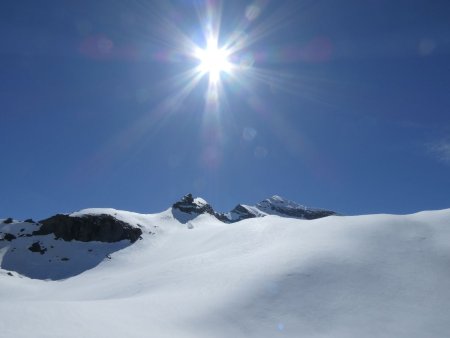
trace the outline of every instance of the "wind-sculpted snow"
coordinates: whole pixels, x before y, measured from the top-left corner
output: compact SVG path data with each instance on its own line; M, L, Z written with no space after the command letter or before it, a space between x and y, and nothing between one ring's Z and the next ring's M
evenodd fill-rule
M384 337L406 338L447 337L450 330L450 268L450 210L424 212L412 215L332 216L309 221L273 216L249 219L230 224L223 223L210 214L201 214L184 225L173 217L171 209L156 215L142 215L110 209L92 209L81 213L109 213L133 226L141 225L143 239L113 254L96 267L74 277L61 281L42 281L19 277L16 272L0 271L0 324L2 337L65 337L72 338L141 337L220 338L311 337L315 338ZM30 224L24 232L29 233L34 230ZM13 241L2 241L9 246ZM38 257L45 255L29 252Z

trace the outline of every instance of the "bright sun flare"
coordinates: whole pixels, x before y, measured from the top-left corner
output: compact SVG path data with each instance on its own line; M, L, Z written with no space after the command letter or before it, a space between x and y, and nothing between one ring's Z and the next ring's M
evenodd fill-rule
M199 50L197 56L200 62L199 68L201 72L205 74L209 74L210 80L212 82L218 82L220 78L220 74L223 72L229 72L231 69L231 64L229 60L228 61L229 53L224 49L217 48L217 44L210 42L205 49Z

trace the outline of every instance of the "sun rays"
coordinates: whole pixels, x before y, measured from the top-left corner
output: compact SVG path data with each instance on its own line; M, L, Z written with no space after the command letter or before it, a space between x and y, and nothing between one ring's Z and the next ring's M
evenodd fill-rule
M184 85L181 90L184 98L194 92L203 79L207 79L208 83L203 96L206 115L219 114L228 99L224 89L225 85L240 87L244 91L250 90L252 82L265 82L269 86L273 83L278 83L279 74L275 71L258 67L258 57L257 53L251 50L253 45L275 31L282 21L280 17L285 19L289 12L285 9L272 15L257 25L257 21L264 10L267 3L266 1L256 1L243 10L242 19L236 23L235 27L222 27L222 15L223 5L222 1L204 0L196 7L198 22L197 34L191 37L176 22L167 18L158 18L166 33L158 37L159 43L178 55L177 62L185 62L187 70L183 73ZM170 5L164 4L165 12L171 12ZM173 83L179 83L178 78Z
M199 70L202 74L209 74L209 81L215 83L220 81L220 77L222 72L229 73L233 68L231 63L228 58L229 58L229 51L225 49L217 47L217 41L209 40L205 49L199 49L196 54L199 61L200 61Z
M197 127L200 135L204 140L204 149L199 152L202 165L209 168L217 168L225 156L227 146L242 116L238 116L235 109L238 101L240 106L239 110L252 115L256 118L268 119L270 125L278 125L269 121L278 118L271 107L270 96L280 90L305 97L312 94L308 84L311 80L282 68L288 64L305 58L305 52L295 45L275 45L271 36L292 21L293 15L299 11L298 5L276 6L269 11L267 0L255 0L247 6L231 6L220 0L202 0L194 2L195 6L187 3L181 8L170 1L159 1L152 3L141 3L140 11L148 23L148 27L141 26L142 55L159 65L164 74L157 83L148 84L149 89L157 94L148 111L109 142L101 154L110 153L113 158L118 148L124 153L141 144L185 113L189 114L194 110L198 115L202 125ZM186 127L180 124L180 128Z

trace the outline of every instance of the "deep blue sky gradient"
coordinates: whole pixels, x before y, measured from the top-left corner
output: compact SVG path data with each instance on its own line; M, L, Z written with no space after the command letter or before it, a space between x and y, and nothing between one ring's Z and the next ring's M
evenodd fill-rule
M242 32L250 35L263 24L273 29L235 57L253 56L255 69L264 70L273 76L266 81L223 77L225 96L221 97L221 113L212 116L203 108L207 77L178 105L162 103L180 93L178 80L181 73L196 65L178 52L164 21L174 22L180 30L199 45L204 44L196 9L201 8L204 1L44 1L12 1L0 4L0 217L43 218L58 212L69 212L88 207L110 207L147 213L162 211L187 192L202 196L218 210L227 211L239 203L253 204L275 193L307 205L332 209L345 214L382 213L403 213L450 207L450 3L446 1L383 0L257 1L263 12ZM222 41L245 19L245 10L253 1L227 1L223 2Z

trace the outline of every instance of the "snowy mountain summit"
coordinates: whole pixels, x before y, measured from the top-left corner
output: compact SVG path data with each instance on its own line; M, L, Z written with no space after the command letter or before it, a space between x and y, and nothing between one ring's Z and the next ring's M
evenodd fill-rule
M208 214L215 215L215 211L213 209L204 199L200 198L193 198L192 194L186 194L181 200L177 202L172 205L172 210L174 217L182 223L186 223L187 221L191 220L199 215L204 214Z
M275 195L270 198L263 200L255 206L261 211L267 214L280 216L285 217L290 217L302 219L315 219L337 214L336 212L327 210L314 208L310 208L289 200L287 200L277 195Z
M229 212L225 213L215 211L206 201L201 198L193 198L192 194L187 194L179 201L172 206L174 217L178 219L180 222L185 223L201 214L209 214L214 216L221 221L227 223L232 223L251 218L263 217L269 215L277 215L282 217L286 217L310 220L338 214L336 212L322 209L309 208L292 201L283 198L277 195L275 195L260 202L254 206L242 204L239 204Z

